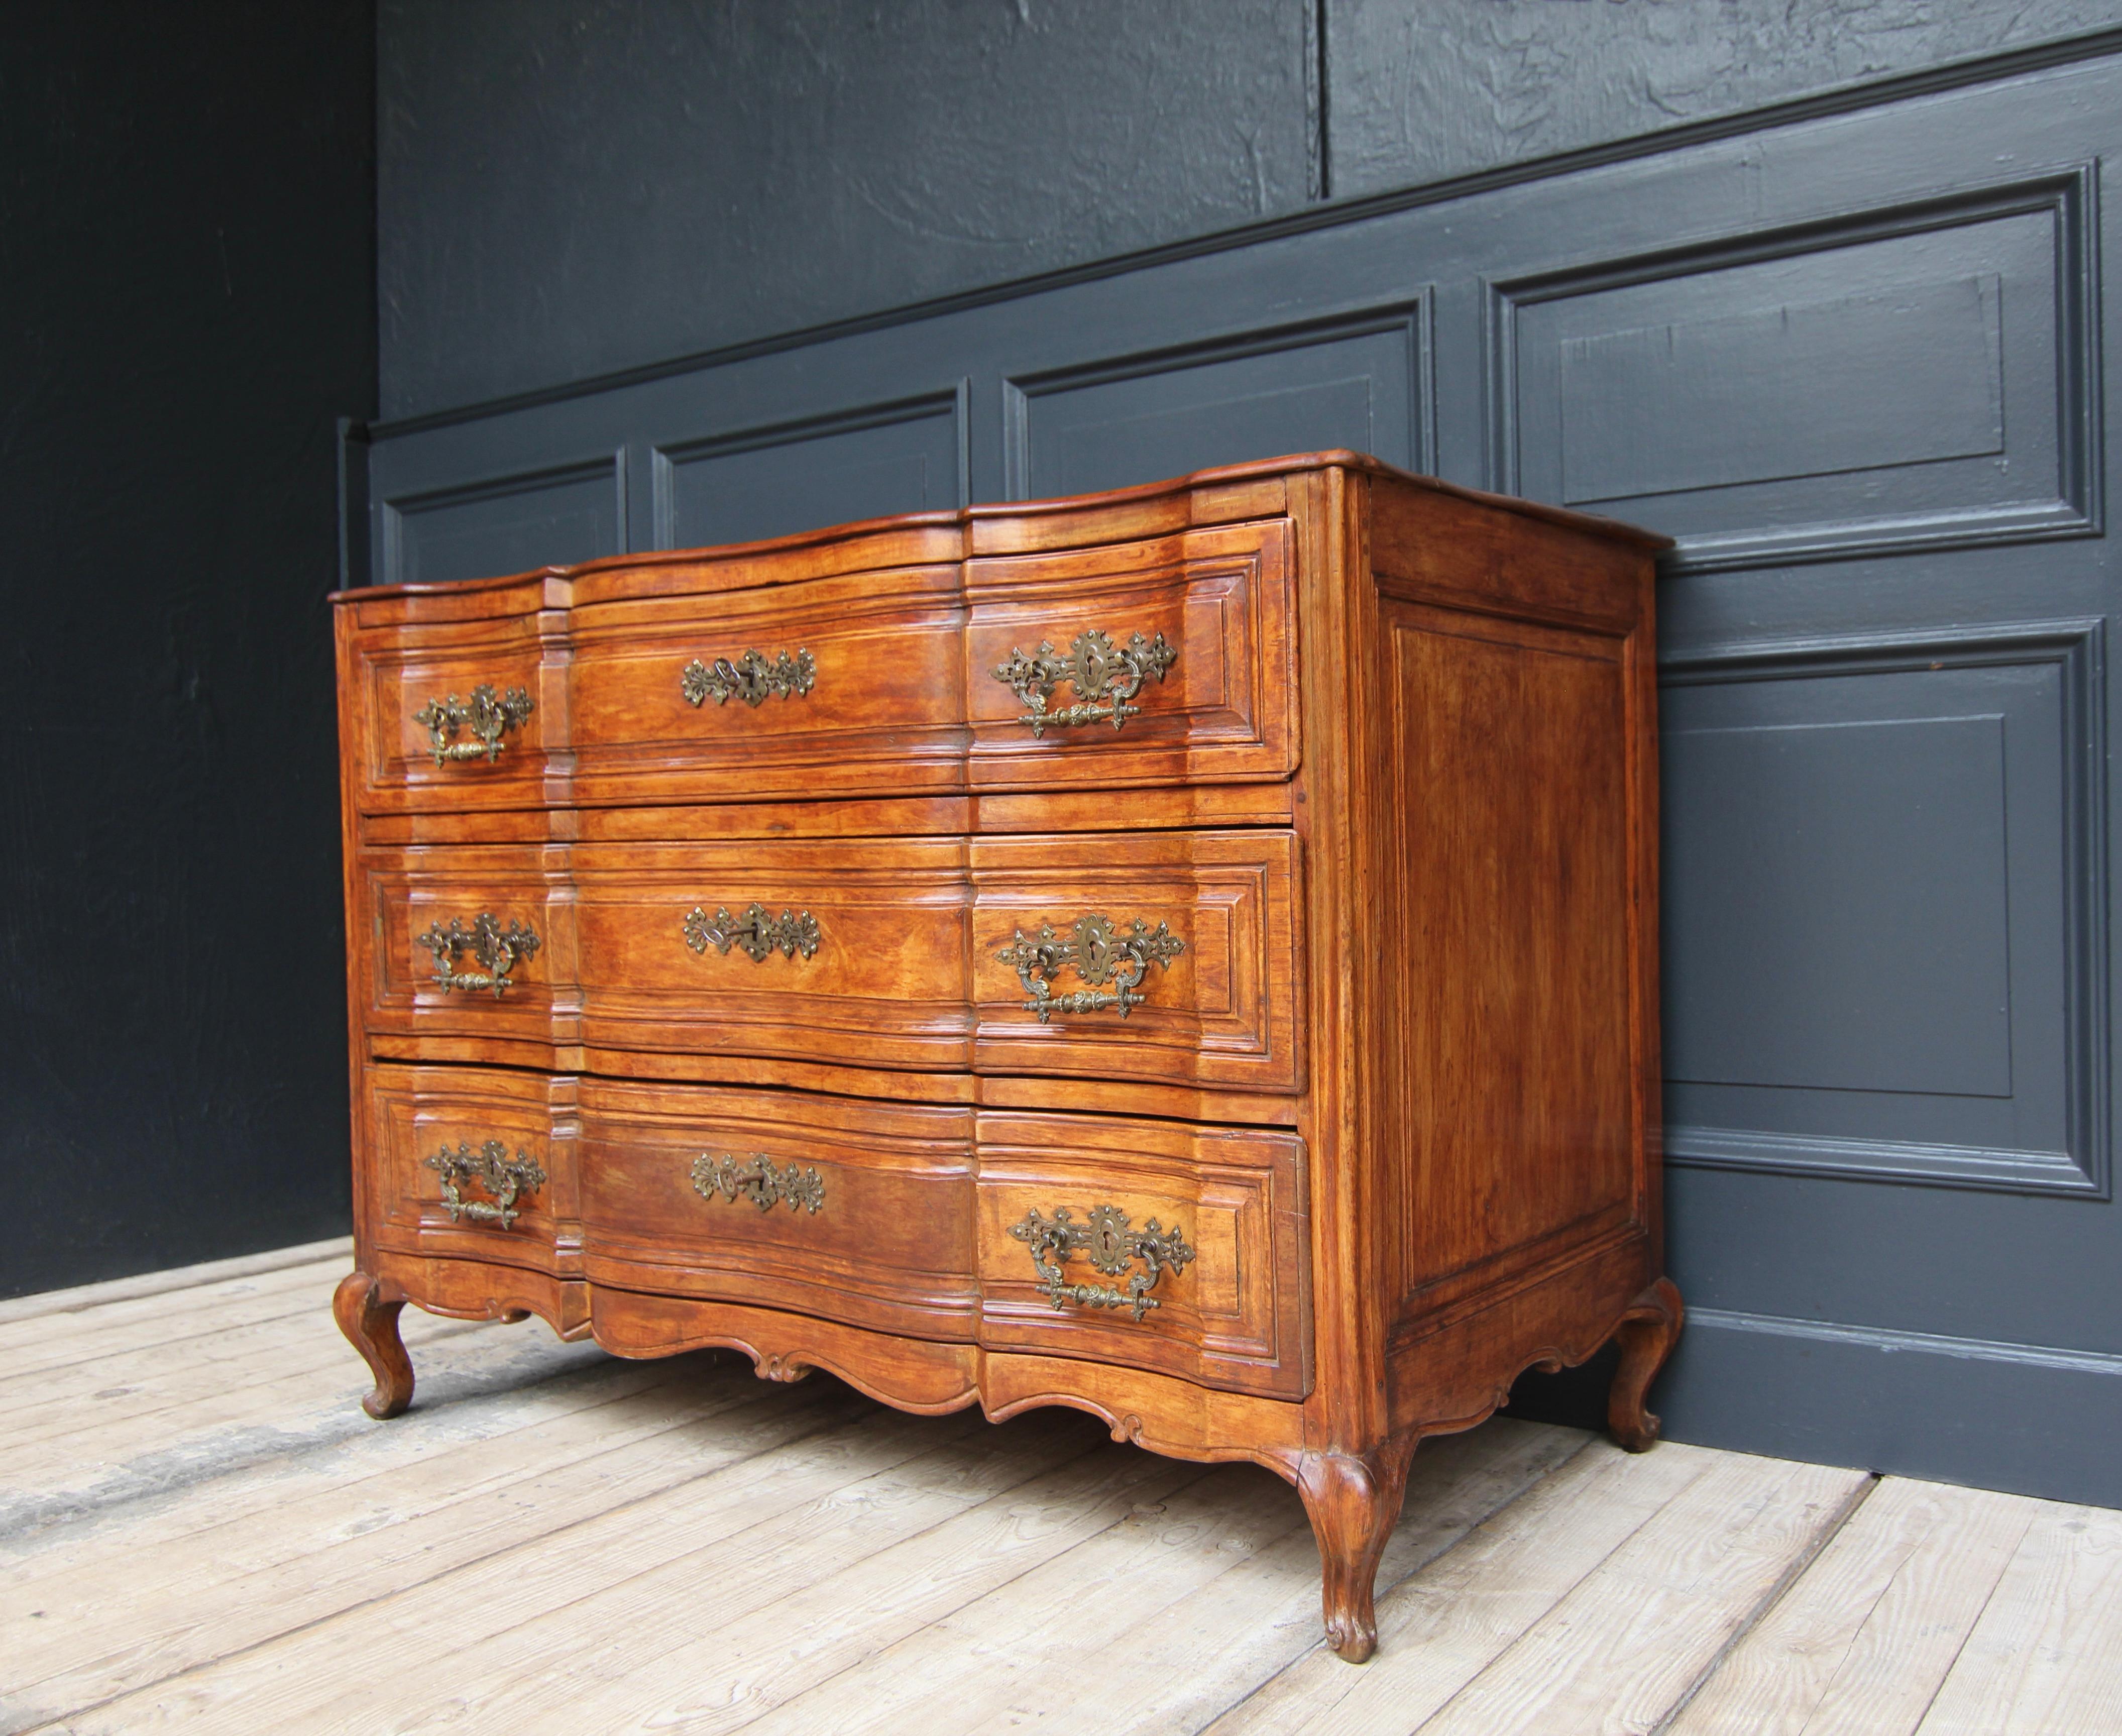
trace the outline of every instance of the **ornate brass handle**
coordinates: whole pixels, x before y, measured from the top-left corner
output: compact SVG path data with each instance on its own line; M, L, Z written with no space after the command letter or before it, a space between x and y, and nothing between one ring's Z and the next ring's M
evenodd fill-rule
M413 718L429 731L432 753L437 765L483 758L491 763L500 756L503 733L521 725L535 709L526 687L513 687L498 697L491 685L483 684L474 689L468 700L460 700L454 692L440 700L431 700ZM474 740L456 740L460 730L469 728Z
M481 910L468 929L460 918L451 918L446 929L437 920L415 943L429 948L435 958L434 980L446 990L477 991L489 989L498 999L513 983L509 973L524 960L535 955L541 943L533 929L520 920L512 920L505 932L493 913ZM483 969L476 972L457 972L452 966L468 948Z
M817 1214L825 1203L825 1181L815 1167L800 1170L792 1162L783 1169L764 1153L752 1153L748 1160L739 1160L732 1153L703 1153L691 1166L691 1184L703 1198L713 1201L719 1194L732 1204L748 1199L764 1214L785 1200L792 1210Z
M1115 1008L1124 1019L1133 1007L1144 1004L1147 997L1135 991L1152 961L1167 971L1171 960L1185 951L1185 942L1169 934L1167 924L1160 922L1153 931L1138 917L1123 932L1106 916L1093 913L1079 919L1064 940L1049 924L1042 924L1035 937L1015 929L1012 944L996 953L997 960L1014 967L1029 998L1021 1004L1044 1024L1055 1011L1073 1015ZM1063 966L1071 963L1091 989L1054 994L1051 983Z
M512 1161L507 1158L506 1145L499 1139L488 1139L474 1154L467 1142L460 1141L455 1153L445 1144L437 1153L423 1160L423 1166L437 1171L441 1177L444 1205L453 1224L464 1219L498 1224L505 1230L520 1216L516 1205L521 1195L535 1193L545 1186L548 1177L540 1164L521 1148ZM463 1200L460 1190L465 1184L478 1184L494 1196L492 1201Z
M777 950L792 960L799 952L806 960L815 955L822 936L819 924L808 911L797 912L785 909L778 918L773 917L764 906L755 901L741 919L732 916L727 907L719 907L711 919L702 906L695 906L685 919L682 930L686 944L697 954L703 954L711 943L725 956L735 943L756 962L762 962Z
M756 709L770 695L806 695L812 690L816 672L814 659L807 649L798 648L792 655L784 650L771 660L755 649L748 649L737 659L718 658L710 665L696 658L687 664L681 673L681 690L687 700L697 709L710 696L720 705L734 697Z
M1036 738L1045 728L1107 721L1117 730L1141 708L1129 704L1152 674L1161 682L1178 655L1161 633L1150 640L1137 631L1125 647L1116 646L1104 631L1092 628L1077 634L1065 657L1043 640L1035 655L1029 657L1013 646L1008 661L992 671L994 678L1010 687L1028 709L1018 721L1030 724ZM1054 711L1049 709L1056 686L1066 679L1077 694L1077 702Z
M1141 1230L1130 1229L1129 1216L1113 1204L1090 1207L1086 1224L1077 1224L1067 1206L1057 1208L1050 1221L1033 1208L1008 1233L1026 1243L1040 1280L1040 1288L1058 1311L1070 1301L1090 1308L1129 1308L1134 1322L1160 1303L1148 1294L1166 1268L1177 1272L1196 1256L1177 1224L1166 1232L1153 1216ZM1096 1269L1116 1278L1138 1260L1143 1269L1129 1274L1124 1290L1108 1285L1066 1283L1064 1267L1073 1252L1084 1252Z

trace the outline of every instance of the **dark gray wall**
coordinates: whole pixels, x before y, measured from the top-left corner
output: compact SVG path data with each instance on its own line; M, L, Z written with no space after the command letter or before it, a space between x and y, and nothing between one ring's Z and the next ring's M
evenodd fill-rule
M334 418L372 405L372 10L362 0L182 7L68 2L0 8L0 1295L313 1239L344 1228L348 1185L333 681L325 596L337 576Z
M737 539L897 509L1112 485L1278 452L1346 444L1456 480L1615 514L1676 535L1662 590L1671 1263L1694 1315L1659 1401L1676 1437L2122 1504L2122 1215L2114 1199L2110 643L2122 600L2105 517L2118 476L2105 418L2122 345L2114 282L2122 233L2101 212L2101 168L2122 152L2122 30L1743 112L1730 106L1842 78L1853 41L1869 56L1975 49L2087 14L1979 8L1853 12L1847 39L1826 28L1830 8L1783 7L1792 57L1732 49L1676 130L1690 15L1738 32L1750 6L1354 7L1327 10L1324 159L1333 186L1353 174L1350 31L1435 17L1438 54L1471 54L1480 70L1385 115L1444 110L1376 172L1487 166L1456 181L1293 208L1246 229L916 310L374 430L366 530L379 579L452 578L611 552ZM1540 71L1590 17L1656 37L1624 80L1602 37ZM484 343L526 382L559 378L499 324ZM1522 98L1553 87L1565 127L1521 126ZM792 302L816 288L802 257L783 250ZM1536 38L1517 58L1498 30Z
M1741 112L1777 100L2122 21L2122 0L382 0L379 26L381 414L406 418L633 369L1208 233L1334 199L1430 183Z
M1296 208L1309 192L1308 0L386 0L381 19L380 300L384 414L400 417L610 372L1137 248Z

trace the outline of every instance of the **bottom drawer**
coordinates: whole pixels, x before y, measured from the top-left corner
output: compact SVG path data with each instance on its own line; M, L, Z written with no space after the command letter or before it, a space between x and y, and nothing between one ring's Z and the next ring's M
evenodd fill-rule
M577 1276L573 1122L575 1079L499 1069L375 1064L367 1069L366 1133L368 1209L376 1245L400 1252L503 1262L567 1277Z
M1174 1374L1216 1387L1281 1398L1303 1397L1311 1387L1308 1224L1303 1143L1288 1134L1071 1115L982 1113L978 1121L979 1341L983 1346L1082 1358Z
M973 1256L972 1112L965 1109L859 1102L792 1092L642 1083L585 1078L582 1083L579 1157L584 1273L596 1283L624 1289L787 1308L884 1331L965 1342L974 1337L978 1294Z

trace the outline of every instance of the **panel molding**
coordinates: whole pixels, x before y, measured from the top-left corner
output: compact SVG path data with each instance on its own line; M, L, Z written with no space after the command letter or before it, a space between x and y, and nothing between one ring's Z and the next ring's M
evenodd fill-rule
M2101 535L2104 522L2097 164L2084 161L2039 175L1961 187L1949 193L1629 255L1482 281L1486 488L1503 494L1521 493L1518 316L1522 310L1573 297L2027 215L2049 215L2057 232L2058 496L2053 502L1936 512L1688 538L1660 563L1668 575Z
M676 547L676 472L687 463L947 415L952 419L956 461L956 506L965 507L970 500L970 378L962 377L950 387L768 424L758 424L695 438L656 442L650 447L650 499L656 549Z
M628 475L624 445L597 457L576 460L381 498L376 502L383 569L380 583L404 583L404 542L407 521L434 511L532 494L573 484L610 481L614 491L614 512L619 545L614 552L626 553Z
M1903 1351L2007 1364L2122 1378L2122 1354L2069 1350L2001 1341L1968 1338L1825 1321L1815 1321L1708 1308L1690 1308L1689 1326L1850 1345L1884 1351Z
M1677 1124L1666 1130L1666 1162L1673 1167L1747 1170L1754 1172L2106 1200L2111 1197L2112 1169L2109 1133L2111 1070L2108 1038L2105 620L2089 618L2007 624L1950 633L1839 636L1736 642L1666 653L1660 662L1662 687L1963 668L2056 665L2060 673L2065 1008L2065 1149L2056 1151L1974 1148L1891 1139L1825 1138L1760 1130Z
M1004 495L1013 501L1028 498L1031 484L1031 414L1035 399L1093 386L1176 372L1256 356L1288 353L1349 339L1384 335L1404 335L1407 342L1410 372L1405 384L1411 446L1409 467L1420 471L1433 463L1437 448L1434 367L1432 349L1433 287L1423 283L1405 296L1329 311L1302 321L1250 329L1186 344L1147 349L1031 372L1004 374L1002 382Z

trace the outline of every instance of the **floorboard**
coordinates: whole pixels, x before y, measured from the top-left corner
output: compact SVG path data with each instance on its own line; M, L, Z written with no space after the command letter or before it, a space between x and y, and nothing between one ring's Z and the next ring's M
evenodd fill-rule
M761 1382L728 1353L625 1364L543 1330L405 1317L420 1383L411 1413L377 1425L357 1407L368 1380L329 1316L344 1250L331 1244L6 1304L0 1314L0 1388L12 1424L0 1474L0 1736L145 1733L737 1732L765 1736L1096 1729L1101 1736L1634 1731L1696 1736L1981 1736L2122 1731L2122 1514L1668 1444L1639 1457L1573 1430L1503 1419L1422 1448L1380 1575L1378 1654L1351 1668L1320 1642L1316 1552L1294 1491L1257 1467L1183 1464L1115 1444L1077 1412L1040 1411L1007 1423L897 1415L822 1375L793 1387Z

